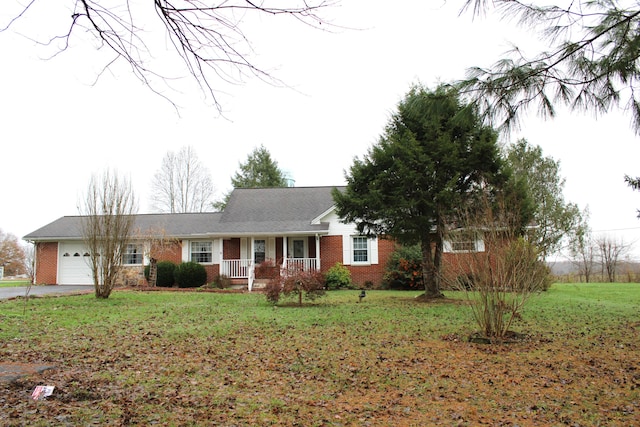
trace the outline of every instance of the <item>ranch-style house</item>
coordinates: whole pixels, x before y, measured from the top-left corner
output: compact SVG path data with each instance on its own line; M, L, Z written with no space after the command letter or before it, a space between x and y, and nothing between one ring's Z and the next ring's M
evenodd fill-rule
M149 263L150 248L162 241L162 249L156 259L175 262L194 261L204 265L209 283L219 274L228 276L234 284L244 286L250 290L260 285L255 276L255 266L268 260L284 268L292 266L324 272L339 262L350 270L353 283L361 286L369 285L380 286L387 261L396 246L391 239L368 238L357 233L354 224L344 224L336 214L331 191L337 187L324 186L320 187L301 187L234 189L223 212L162 214L140 214L135 216L134 232L122 260L124 266L141 274L143 267ZM92 284L93 280L88 261L89 254L84 247L81 231L82 216L64 216L28 234L23 238L35 244L35 284ZM464 247L456 248L450 243L445 244L445 252L469 252L469 242L460 242ZM474 250L483 250L482 242L471 242Z

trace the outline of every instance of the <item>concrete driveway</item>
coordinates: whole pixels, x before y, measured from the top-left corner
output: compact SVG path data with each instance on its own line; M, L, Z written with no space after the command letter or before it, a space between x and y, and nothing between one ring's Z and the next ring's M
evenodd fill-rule
M57 294L85 293L94 292L94 285L60 285L44 286L32 286L29 292L30 296ZM25 297L28 287L0 287L0 300L13 298L22 296Z

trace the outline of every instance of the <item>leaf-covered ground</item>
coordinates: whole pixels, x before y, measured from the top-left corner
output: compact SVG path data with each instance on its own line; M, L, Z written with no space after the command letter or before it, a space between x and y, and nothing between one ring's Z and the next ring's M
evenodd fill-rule
M359 304L356 291L331 292L326 299L305 307L270 307L259 294L163 293L116 292L105 302L88 295L0 302L0 362L38 362L58 368L0 385L0 425L72 425L370 426L481 425L504 426L619 426L640 425L640 285L558 285L530 302L513 328L527 336L521 342L499 345L471 344L464 339L475 330L468 306L454 303L418 303L409 292L372 292ZM36 385L55 385L53 396L33 402L29 396Z

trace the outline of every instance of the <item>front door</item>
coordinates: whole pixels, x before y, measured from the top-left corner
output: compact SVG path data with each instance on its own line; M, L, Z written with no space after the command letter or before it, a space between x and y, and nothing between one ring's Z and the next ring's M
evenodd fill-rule
M304 240L302 239L294 239L293 242L293 258L305 258L305 253Z
M255 239L254 242L254 259L255 265L258 265L264 262L266 258L266 241L263 239Z

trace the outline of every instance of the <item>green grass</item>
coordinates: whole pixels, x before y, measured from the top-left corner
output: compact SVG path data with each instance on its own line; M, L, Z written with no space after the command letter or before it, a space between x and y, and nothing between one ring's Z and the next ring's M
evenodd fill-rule
M27 286L29 285L29 281L25 280L0 280L0 287L18 287Z
M58 365L60 369L1 388L0 425L46 425L51 418L72 424L249 425L475 425L485 423L532 425L632 425L640 407L640 376L636 368L640 355L640 284L561 284L531 299L513 328L530 338L517 344L488 346L468 343L464 338L475 331L470 310L459 293L447 293L448 302L420 303L414 299L420 292L372 291L358 304L358 291L333 291L317 302L303 307L269 305L262 294L232 294L193 292L114 292L108 300L98 300L91 295L41 298L0 302L0 361L38 361ZM56 385L56 394L33 410L25 394L42 381Z

